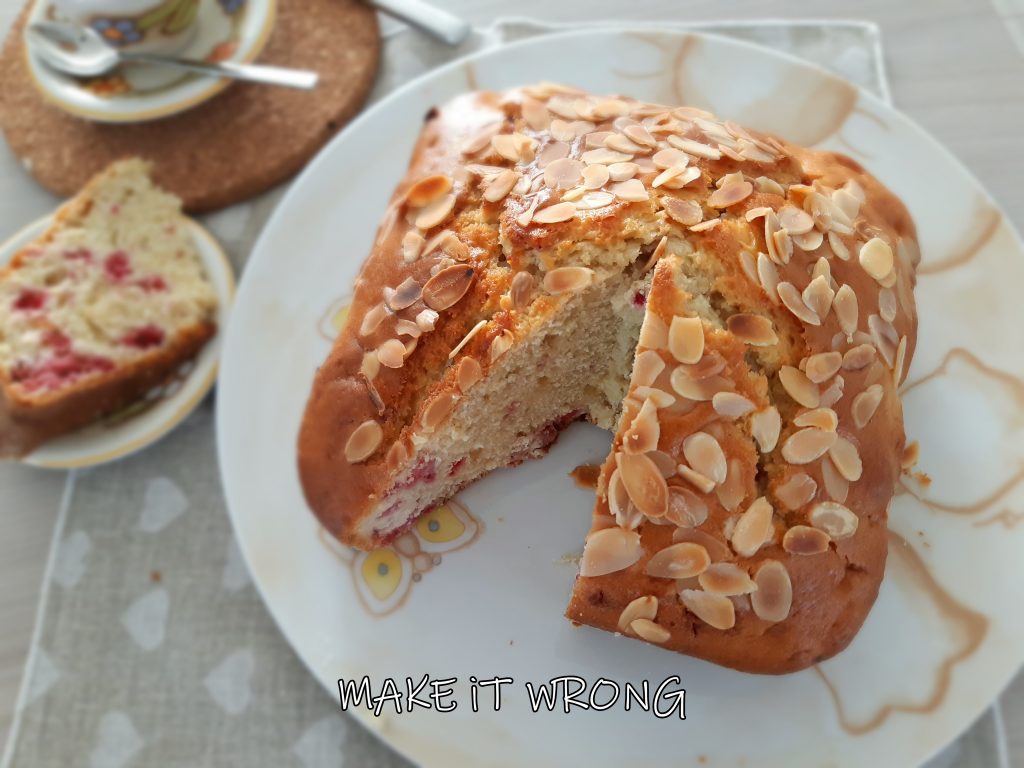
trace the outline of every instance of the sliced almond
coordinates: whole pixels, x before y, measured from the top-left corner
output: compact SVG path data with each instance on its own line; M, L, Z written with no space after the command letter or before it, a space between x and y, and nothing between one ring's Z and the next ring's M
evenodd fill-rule
M729 460L726 481L717 487L716 492L719 501L727 511L732 512L739 508L746 495L744 481L744 463L739 459L734 457Z
M804 301L799 291L790 282L780 282L776 288L780 299L785 307L799 319L807 324L817 326L821 325L821 320L814 310L808 307Z
M776 446L781 432L781 418L779 412L773 405L754 414L751 418L751 433L757 442L762 454L772 453Z
M416 315L415 321L421 332L428 332L433 331L439 316L438 312L429 308L425 308Z
M762 496L757 498L740 517L733 530L730 540L733 548L740 556L751 557L766 543L770 540L774 531L773 524L773 508L766 498Z
M422 286L411 277L407 277L396 289L387 302L389 307L394 311L399 311L410 306L420 298L422 293Z
M498 202L504 199L512 190L521 177L517 172L509 169L505 169L488 180L482 197L489 202Z
M372 420L368 420L361 423L350 435L346 443L344 451L346 459L349 463L359 463L365 460L375 452L382 442L383 436L383 431L379 423Z
M757 590L757 586L744 569L733 563L723 562L711 564L698 576L699 583L705 592L716 595L729 596L748 594Z
M812 509L809 516L812 526L827 533L832 540L839 541L853 536L858 528L859 520L855 514L845 506L839 503L830 501L823 501L815 505Z
M652 400L648 398L622 437L622 448L625 453L634 454L646 453L657 449L660 435L660 427L657 414L657 408Z
M676 469L681 478L703 493L709 493L714 490L716 485L715 481L688 466L684 464L679 464Z
M736 419L744 416L752 411L755 407L753 402L747 398L736 393L728 392L719 392L714 395L712 399L713 408L720 415L726 418Z
M792 464L801 465L809 463L823 456L837 439L837 433L814 428L804 428L791 435L784 443L782 449L783 459Z
M697 432L687 437L683 442L683 453L691 468L709 478L717 484L725 481L727 470L726 457L721 447L716 439L705 432Z
M576 213L576 205L571 202L561 202L539 210L535 212L532 218L533 223L544 224L552 224L567 221L573 218Z
M673 356L681 363L693 364L698 362L703 355L704 341L703 323L700 318L690 317L674 316L669 329L668 340L668 347Z
M779 379L784 389L794 401L807 408L817 408L820 401L820 389L802 371L792 366L783 366L778 373Z
M388 470L393 473L397 473L401 467L405 465L409 457L409 452L403 441L399 440L393 443L386 456L386 466Z
M465 295L473 281L475 271L473 267L462 264L458 264L443 269L429 279L423 287L422 296L424 302L429 308L439 312L448 309L456 303Z
M699 544L693 543L678 543L669 546L654 554L647 563L645 570L646 574L655 578L679 579L696 577L707 569L711 562L707 549Z
M467 355L459 361L456 377L457 383L461 392L465 393L483 377L481 364L474 358Z
M882 399L884 394L882 386L878 384L873 384L855 397L852 403L851 411L854 421L858 428L862 429L869 423Z
M862 464L859 453L855 445L844 437L839 436L829 449L829 457L837 470L848 482L855 482L860 479L862 472Z
M416 229L410 229L404 236L402 242L403 257L406 262L410 263L416 260L420 256L425 240L422 235Z
M511 347L514 341L514 335L510 330L506 329L491 340L489 355L490 362L494 362L507 352Z
M585 267L575 267L558 267L546 273L543 280L544 289L550 293L555 294L580 291L593 283L594 273L592 269Z
M658 468L662 475L667 479L676 474L676 461L668 454L659 450L653 450L648 453L648 455Z
M683 200L676 198L666 196L661 198L660 203L670 218L685 226L691 226L700 223L703 219L703 211L701 207L697 202L690 200Z
M617 625L620 632L625 632L633 621L637 619L642 619L653 620L657 614L658 606L658 598L652 595L645 595L637 598L633 600L625 607L620 615Z
M681 137L670 133L667 139L670 145L692 156L715 160L720 159L722 153L718 149L696 141L691 139Z
M617 457L622 482L632 502L644 514L650 517L660 517L665 515L668 508L668 489L665 479L654 462L647 455L619 453Z
M582 179L585 167L583 163L577 160L563 157L552 161L545 168L543 177L546 186L555 189L569 189Z
M422 179L412 185L406 194L406 203L412 207L421 208L439 199L452 189L452 179L445 175L433 175Z
M668 496L668 504L664 517L670 522L682 528L692 528L700 525L706 521L708 513L708 508L704 501L692 491L679 485L667 486Z
M637 174L639 167L636 163L628 162L623 163L615 163L607 166L609 174L610 180L614 182L619 182L626 181L633 178Z
M814 222L811 216L804 211L791 205L787 205L782 207L778 212L778 217L780 226L788 231L791 235L800 235L809 232L814 226Z
M791 554L805 556L820 554L827 551L831 540L827 533L809 526L797 525L787 530L783 537L782 545L784 550Z
M729 598L724 596L711 594L701 590L684 589L679 592L680 599L688 610L704 622L713 627L720 630L726 630L732 628L735 624L735 606Z
M369 336L378 328L383 320L388 314L388 310L384 303L376 305L366 312L361 323L359 332L361 336Z
M667 169L675 167L684 168L689 164L690 158L686 153L674 148L667 148L659 151L653 155L652 159L655 165L661 169Z
M894 291L890 288L882 288L879 293L878 300L880 316L885 320L890 323L895 320L898 309L896 295Z
M677 172L658 174L662 181L661 186L667 189L682 189L692 182L702 177L702 170L698 167L692 166Z
M794 425L798 427L813 427L832 432L836 431L838 424L838 417L835 411L828 407L819 407L819 408L808 410L801 413L796 416L793 421Z
M667 348L668 342L668 328L662 320L653 312L647 312L641 327L638 342L639 346L651 349L663 349Z
M727 318L726 325L728 330L740 340L753 346L769 346L777 343L778 339L772 323L768 318L761 315L742 313L738 313Z
M605 147L601 147L584 152L581 156L581 160L588 165L595 164L609 165L618 162L625 162L633 160L633 155L629 153L625 153Z
M448 194L436 200L435 200L419 210L414 223L418 229L426 231L440 224L446 220L453 210L455 202L455 196L452 194Z
M807 473L799 472L790 476L786 481L775 488L775 496L787 510L792 511L798 510L813 499L817 490L817 483Z
M615 201L615 197L611 193L601 190L584 193L574 204L578 210L592 210L610 205Z
M626 202L643 202L648 200L649 196L646 188L640 180L636 179L631 179L613 184L608 189L617 198Z
M632 383L637 386L651 386L667 365L657 352L653 350L646 350L637 354L634 364L632 374Z
M629 625L629 629L640 638L648 642L660 644L668 641L671 636L668 630L652 621L644 618L640 618L635 620Z
M481 319L468 331L458 343L449 353L449 359L454 359L462 350L489 322L485 319Z
M708 205L715 208L727 208L744 200L752 194L753 190L753 185L749 182L741 179L740 181L729 183L714 191L708 198Z
M866 242L860 249L858 256L859 263L869 275L877 281L882 281L892 272L894 264L893 253L890 245L880 238L874 237Z
M778 292L778 287L780 279L777 268L772 260L765 253L759 253L757 259L757 271L760 283L763 289L773 304L778 304L780 299Z
M603 187L610 180L610 173L607 166L599 164L586 166L582 173L583 185L587 190L597 190Z
M837 352L827 352L811 355L807 359L804 371L808 379L815 384L824 383L838 372L843 362L843 356Z
M829 456L824 456L821 461L821 468L823 485L826 493L830 500L845 504L849 490L849 481L839 473Z
M379 373L381 365L375 350L364 352L360 368L360 374L364 376L368 381L373 381Z
M755 614L762 620L775 623L785 620L789 615L792 604L792 585L789 574L784 565L776 560L767 560L759 568L754 577L758 588L751 596L751 605Z
M844 354L842 366L843 370L856 371L861 370L873 363L876 357L876 350L874 346L870 344L861 344L850 349Z
M638 561L643 553L639 535L633 531L627 531L617 527L612 527L593 532L587 537L580 563L580 577L595 577L619 571L629 567Z
M459 397L454 393L443 393L432 400L423 411L422 422L424 429L432 431L449 417L452 412Z
M406 347L399 339L389 339L380 345L376 351L377 357L380 363L389 368L397 369L403 367L406 354Z
M550 165L558 160L564 159L568 157L570 150L570 145L565 142L556 140L548 143L537 155L536 162L538 168L545 169ZM572 161L578 164L581 169L583 164L577 161ZM554 186L550 184L547 186Z
M838 233L831 230L828 235L829 246L835 255L842 260L847 261L850 259L850 254L849 249Z
M851 338L857 329L858 315L858 304L856 294L849 285L842 285L836 293L833 304L841 330L846 334L847 338Z
M509 294L514 308L521 309L529 305L536 283L535 279L529 272L521 271L515 274L510 287Z
M835 294L829 283L829 279L823 275L819 275L812 280L801 294L804 303L821 321L826 318L832 306Z

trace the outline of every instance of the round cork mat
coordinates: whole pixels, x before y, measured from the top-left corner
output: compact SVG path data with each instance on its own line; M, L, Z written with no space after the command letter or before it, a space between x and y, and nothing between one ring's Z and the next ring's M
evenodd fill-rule
M155 182L178 195L191 213L220 208L257 194L293 175L355 114L368 94L377 69L380 43L376 14L370 6L356 0L279 0L276 24L259 62L315 70L321 75L317 87L312 91L239 83L186 112L150 122L117 125L96 123L67 114L45 100L33 84L27 69L22 32L28 10L13 25L0 55L0 128L12 150L43 186L64 197L76 193L91 176L119 157L140 156L153 162Z

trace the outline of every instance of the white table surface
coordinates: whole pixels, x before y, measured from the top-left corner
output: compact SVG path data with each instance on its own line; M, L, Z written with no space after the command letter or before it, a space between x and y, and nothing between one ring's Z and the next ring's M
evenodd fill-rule
M475 23L485 23L497 16L513 14L555 21L606 19L674 19L697 20L781 17L804 18L811 9L817 18L864 18L880 24L894 102L953 151L996 197L1018 229L1024 229L1024 186L1019 182L1024 134L1024 0L820 0L812 4L795 0L564 0L521 0L510 6L506 0L432 0ZM65 473L0 464L0 744L7 734L31 636L46 557L64 488ZM1024 675L1019 675L1000 701L1008 738L1010 766L1024 768ZM22 6L23 0L0 0L0 29L7 29ZM7 222L3 216L5 201L0 200L0 240L24 222Z

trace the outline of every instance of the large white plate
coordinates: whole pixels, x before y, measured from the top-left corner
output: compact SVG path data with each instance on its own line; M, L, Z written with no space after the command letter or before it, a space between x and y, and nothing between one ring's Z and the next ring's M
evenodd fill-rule
M219 400L218 435L223 480L238 539L262 595L287 638L318 680L336 697L336 679L370 675L376 689L384 678L458 677L452 713L356 714L390 744L423 765L555 766L688 765L734 766L915 765L949 742L989 704L1019 666L1024 652L1024 560L1024 487L1024 310L1018 297L1024 274L1021 242L1006 219L968 171L921 129L875 98L816 68L747 44L698 35L591 32L530 40L447 66L400 90L352 124L304 173L271 219L248 265L226 342ZM295 438L311 378L330 347L332 313L341 307L428 108L472 87L498 88L548 79L669 103L691 103L793 140L848 152L906 200L920 229L923 262L918 292L921 328L917 354L904 391L908 434L922 443L920 467L934 480L927 490L909 481L891 508L892 545L884 587L863 630L846 652L814 669L773 679L737 673L608 634L573 627L561 617L576 570L564 555L580 551L592 498L565 475L575 465L604 457L609 437L593 427L573 426L544 460L494 474L459 495L461 504L419 530L406 551L360 555L330 545L303 504L295 466ZM687 691L686 721L662 720L640 710L531 713L523 685L563 675L656 683L676 673ZM477 714L469 707L468 678L514 677L495 713L486 694Z
M124 457L155 442L185 419L209 392L216 378L221 345L235 289L234 275L228 258L212 235L195 221L188 220L195 248L218 299L217 319L218 333L207 342L193 361L184 366L179 375L169 383L150 392L145 400L89 426L47 442L21 459L24 463L46 468L65 469L93 466ZM6 264L15 253L45 231L52 224L52 217L46 216L25 227L0 246L0 265Z

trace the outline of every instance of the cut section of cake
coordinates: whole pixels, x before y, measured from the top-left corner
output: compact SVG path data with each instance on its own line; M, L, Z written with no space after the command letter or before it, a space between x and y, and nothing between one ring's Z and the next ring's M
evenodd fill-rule
M299 470L309 504L328 530L351 546L369 549L391 542L421 514L490 470L541 454L564 426L579 417L616 431L611 455L602 470L592 531L586 543L568 618L737 668L770 674L798 669L840 651L858 629L875 598L884 569L886 512L900 468L904 439L897 387L913 354L917 320L912 291L918 258L913 223L900 201L849 158L794 146L690 107L671 107L546 84L501 93L469 94L429 115L405 180L398 186L370 256L359 277L347 323L315 379L299 437Z
M205 274L178 199L153 185L145 162L131 158L111 165L57 212L47 232L19 251L0 272L0 456L20 456L47 440L83 426L132 403L167 380L215 334L216 296Z

